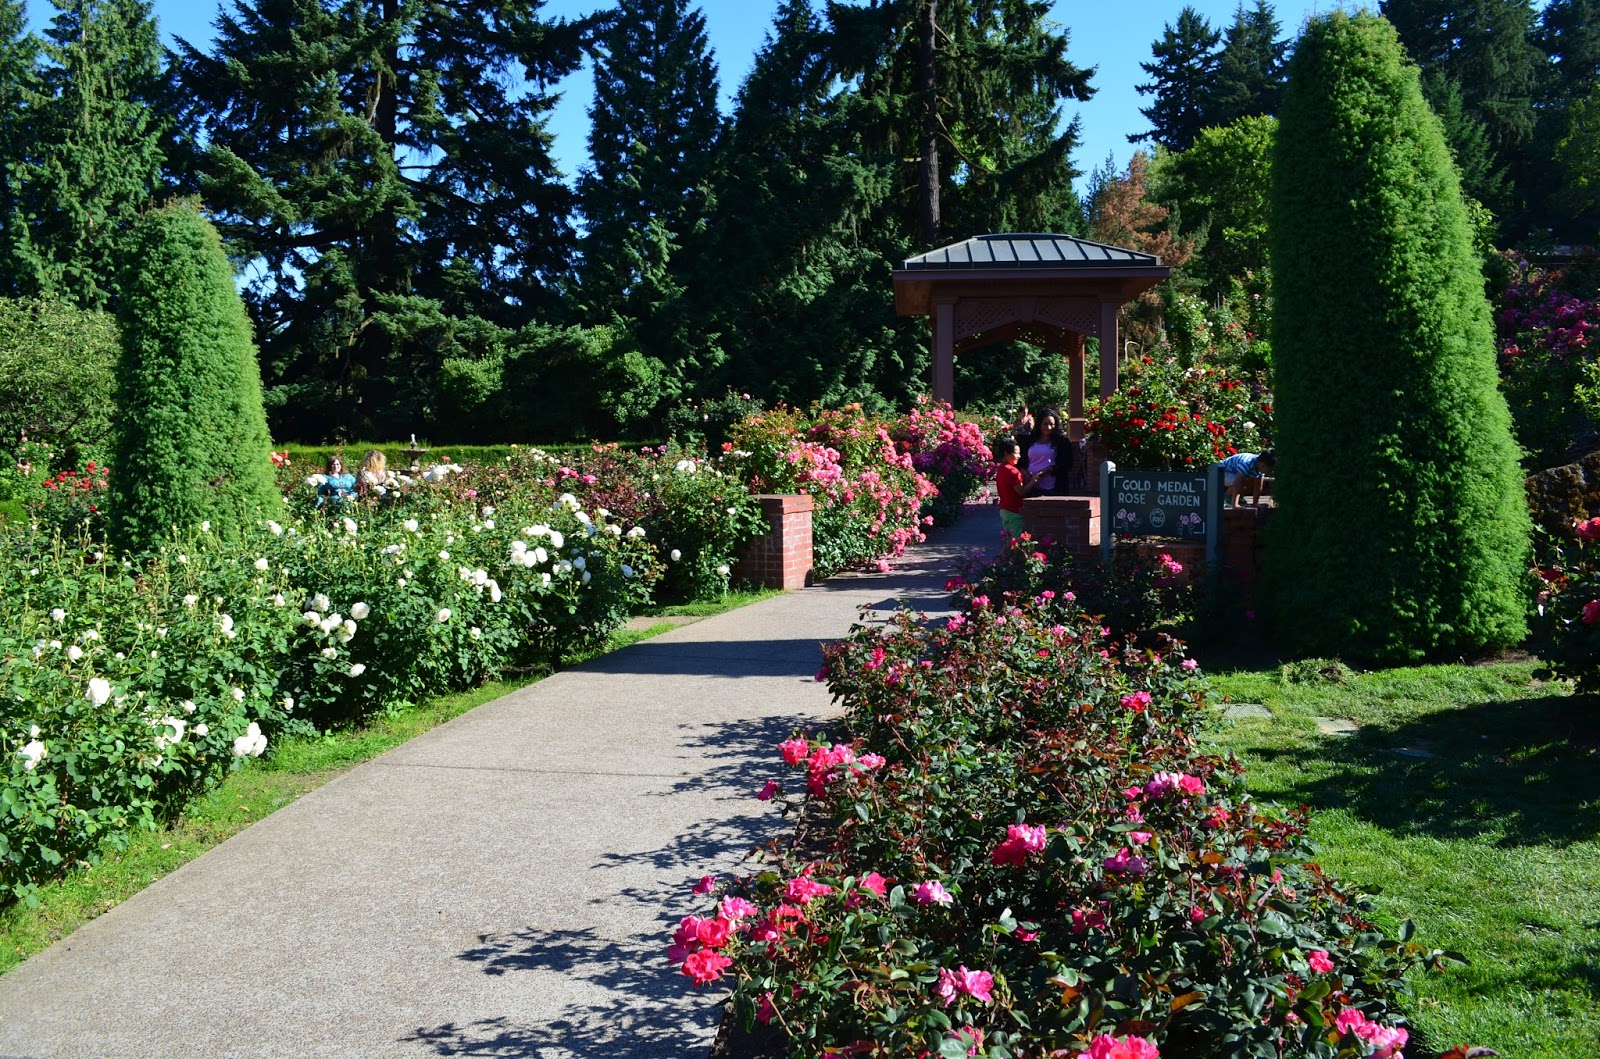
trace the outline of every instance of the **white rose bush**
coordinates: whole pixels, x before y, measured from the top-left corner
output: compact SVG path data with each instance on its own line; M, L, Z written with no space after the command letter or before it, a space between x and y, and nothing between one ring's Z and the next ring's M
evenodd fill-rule
M494 518L443 490L409 498L407 505L355 506L331 515L291 514L237 543L200 531L167 544L144 566L127 564L84 537L70 541L36 528L11 526L0 535L0 737L7 760L0 772L0 891L31 902L40 883L67 868L122 850L133 831L152 828L242 763L269 751L275 739L355 724L391 705L473 685L507 671L546 669L571 652L593 648L648 599L661 567L649 537L578 504L553 503L539 490L502 500Z

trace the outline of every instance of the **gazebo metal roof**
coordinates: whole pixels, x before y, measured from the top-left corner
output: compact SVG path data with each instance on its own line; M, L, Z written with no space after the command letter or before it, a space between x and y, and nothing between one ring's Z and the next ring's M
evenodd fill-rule
M1160 268L1162 262L1154 255L1065 235L1044 233L1005 233L982 235L905 260L901 266L904 271L948 270L975 271L999 270Z

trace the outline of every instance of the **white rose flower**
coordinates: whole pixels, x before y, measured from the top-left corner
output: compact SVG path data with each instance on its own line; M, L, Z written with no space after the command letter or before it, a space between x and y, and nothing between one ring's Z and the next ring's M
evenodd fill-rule
M41 728L36 724L30 726L30 739L38 739L41 734Z
M445 550L441 550L438 554L438 557L442 560L448 561L450 558L449 552Z
M503 599L503 594L501 589L497 582L491 579L488 586L489 595L493 603L498 603Z
M177 557L177 561L181 564L187 564L189 560L187 555L181 552Z
M510 551L513 557L517 557L526 552L527 548L526 542L519 538L512 541L510 547Z
M83 639L86 641L94 641L100 639L100 635L96 629L90 629L85 631L81 634Z
M469 635L472 640L476 641L481 640L482 636L481 628L474 626L469 629Z
M472 572L471 579L474 584L480 587L486 585L489 579L486 570L481 568Z
M86 697L96 706L103 706L111 696L111 687L108 681L102 678L92 678L88 683Z
M282 702L283 706L286 712L292 712L295 706L295 701L292 696L284 695Z
M311 608L321 614L325 614L331 609L331 602L328 596L322 593L317 593L313 598L311 604Z
M547 551L542 547L535 547L531 553L536 564L542 564L548 561L549 555Z
M720 565L716 568L716 572L721 576L728 576L730 570L727 565Z
M236 687L231 689L231 694L236 702L242 702L246 696L245 690Z
M233 752L235 757L259 757L264 751L267 745L267 738L260 730L259 723L251 721L245 734L235 739L233 743Z
M270 598L272 603L275 607L281 607L285 606L287 601L281 593L279 593Z
M492 516L495 512L495 507L487 505L482 508L482 515L486 517Z
M408 583L406 578L402 577L402 578L397 579L397 587L404 588Z
M366 670L366 666L361 663L355 663L350 668L348 672L351 678L360 677Z
M436 616L437 621L441 623L449 622L453 612L448 608L442 608L437 611Z
M351 617L358 621L366 619L370 613L370 607L364 602L357 602L351 606Z
M330 646L322 649L321 653L323 657L329 660L335 660L338 656L338 648Z
M184 607L191 609L195 607L198 601L198 596L193 594L184 595L182 602Z
M612 535L619 538L622 536L622 530L620 525L613 523L605 526L605 530Z
M234 621L229 614L224 613L218 616L218 626L225 637L232 638L234 634Z
M485 519L483 523L483 527L488 530L493 530L496 528L495 523L492 519Z
M419 528L419 522L414 518L408 518L403 523L403 528L409 532L417 532Z
M342 519L342 525L346 534L352 536L356 535L358 529L357 524L351 519L347 517Z
M59 640L52 640L47 644L51 649L58 650L62 648L62 642Z
M32 771L46 754L46 747L40 740L34 739L22 747L18 752L24 759L23 766L25 771Z
M65 610L61 608L55 608L50 611L50 616L52 620L58 623L64 621L66 614Z
M313 610L307 610L302 615L302 619L307 626L319 627L321 623L321 617Z
M203 533L209 533L211 529L211 523L207 520L203 520L200 527Z
M682 557L682 552L678 549L673 549L669 554L670 560L674 562L680 561Z
M548 587L552 582L552 576L548 573L543 573L541 576L541 584Z
M640 526L633 526L626 534L628 538L633 539L642 538L646 536L646 532L644 528Z
M187 713L192 713L195 711L196 707L195 703L190 700L184 700L181 704L181 708Z
M67 653L69 660L75 662L81 660L83 653L82 649L76 645L72 645L67 648Z
M195 726L193 730L195 735L202 738L209 734L209 728L207 724L202 723Z
M272 520L268 520L267 527L274 537L283 535L283 527L277 522Z

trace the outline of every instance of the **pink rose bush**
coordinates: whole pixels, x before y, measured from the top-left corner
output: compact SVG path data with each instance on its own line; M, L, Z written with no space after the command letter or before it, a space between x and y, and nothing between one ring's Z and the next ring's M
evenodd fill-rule
M906 616L827 648L824 678L847 712L850 742L801 733L773 748L774 775L804 776L809 798L804 841L723 883L720 910L733 898L752 908L728 931L679 928L669 956L691 982L716 969L742 1019L781 1027L792 1055L1059 1057L1248 1056L1398 1056L1405 1039L1396 1004L1409 968L1446 961L1408 938L1383 939L1364 898L1343 888L1309 858L1305 813L1259 804L1245 792L1237 762L1208 752L1199 735L1209 702L1179 643L1163 636L1108 641L1099 623L1061 601L1002 595L943 628L925 628Z
M937 495L925 502L922 513L932 518L935 525L950 525L960 516L964 502L976 494L984 482L994 477L993 455L977 422L959 418L950 405L923 397L911 411L891 424L890 431L898 450L911 456L914 468L931 479L937 488Z
M906 547L923 539L921 506L939 493L933 482L915 466L912 455L898 448L889 426L866 417L857 404L841 410L815 412L809 415L781 408L733 426L731 445L741 473L754 492L801 492L813 496L814 563L821 576L903 554Z
M1545 554L1534 571L1538 587L1530 647L1555 675L1573 680L1581 692L1600 690L1600 542L1600 517L1576 522L1570 527L1571 539L1549 541L1543 550Z

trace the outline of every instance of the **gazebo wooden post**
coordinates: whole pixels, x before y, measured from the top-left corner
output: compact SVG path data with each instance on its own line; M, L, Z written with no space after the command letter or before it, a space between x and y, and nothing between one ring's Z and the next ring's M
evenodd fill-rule
M1114 297L1102 299L1099 306L1100 314L1099 330L1101 363L1100 394L1103 399L1116 394L1118 387L1119 337L1117 317L1121 302Z
M934 340L933 344L932 391L934 400L954 404L954 366L955 348L954 299L939 298L935 301L933 317Z
M1086 427L1085 392L1086 385L1085 378L1086 343L1084 334L1072 333L1068 338L1069 346L1067 354L1069 361L1069 411L1068 426L1069 438L1076 443L1085 437Z

